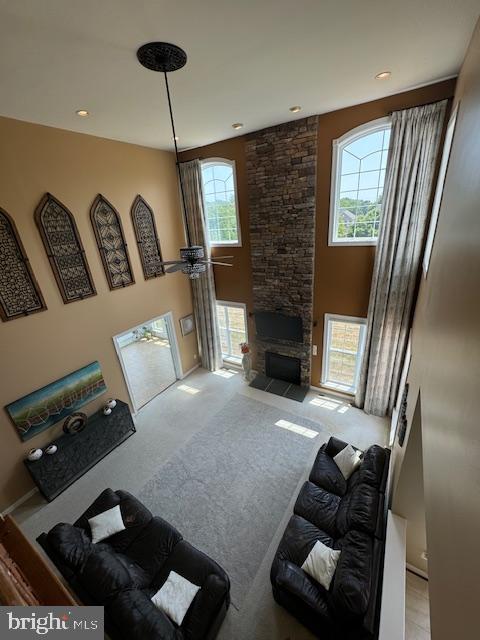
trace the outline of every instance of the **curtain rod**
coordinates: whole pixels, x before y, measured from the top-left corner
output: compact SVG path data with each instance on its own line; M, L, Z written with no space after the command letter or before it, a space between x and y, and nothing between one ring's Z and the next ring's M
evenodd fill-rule
M451 100L453 98L451 97L449 98L445 98L438 100L434 100L420 104L414 106L409 108L414 108L427 106L442 102ZM403 111L409 109L395 109L393 110L388 112L387 115L392 115L393 113Z

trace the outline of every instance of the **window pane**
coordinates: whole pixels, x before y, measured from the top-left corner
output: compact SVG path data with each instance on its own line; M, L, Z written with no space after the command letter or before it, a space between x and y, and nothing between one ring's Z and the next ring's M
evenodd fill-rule
M357 239L374 240L378 235L383 189L390 136L390 126L384 129L369 133L364 133L344 147L338 157L341 164L339 171L340 176L337 186L335 206L335 227L333 235L334 239Z
M207 222L209 240L213 243L238 243L237 214L236 210L234 186L233 165L226 163L205 163L202 167L202 177L204 197L204 203Z
M324 382L327 386L339 386L345 390L351 391L355 391L359 367L358 366L362 348L361 339L363 328L363 324L339 320L328 320L328 327L327 338L329 342L326 346L326 356L327 362L323 364L328 374Z
M247 341L245 321L245 313L244 308L231 305L225 305L217 303L217 317L219 321L222 350L222 354L224 358L233 358L240 360L242 356L240 344Z

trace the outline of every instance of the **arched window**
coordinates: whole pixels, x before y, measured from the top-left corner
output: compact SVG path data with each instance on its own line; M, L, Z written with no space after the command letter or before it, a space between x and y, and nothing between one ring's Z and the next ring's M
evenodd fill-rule
M213 246L241 246L241 240L236 189L235 165L234 161L218 158L203 160L201 165L203 196L209 242Z
M332 180L330 210L329 245L367 245L376 244L381 216L383 191L390 139L391 126L389 118L382 118L356 128L333 142L332 167Z

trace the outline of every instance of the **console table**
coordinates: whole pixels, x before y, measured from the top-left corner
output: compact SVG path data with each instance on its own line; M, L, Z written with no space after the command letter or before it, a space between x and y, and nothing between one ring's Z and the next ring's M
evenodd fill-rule
M136 431L128 405L117 399L117 404L110 415L104 416L103 408L88 418L85 428L76 434L65 434L51 442L57 446L57 452L51 455L45 454L37 461L24 460L25 464L34 481L46 500L50 502Z

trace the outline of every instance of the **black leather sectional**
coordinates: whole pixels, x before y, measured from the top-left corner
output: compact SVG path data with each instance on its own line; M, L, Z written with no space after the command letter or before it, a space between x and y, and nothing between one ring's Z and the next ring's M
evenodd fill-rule
M385 494L388 474L389 450L374 444L363 453L361 464L347 482L332 458L348 444L332 437L319 451L307 482L303 486L295 504L294 511L278 548L271 570L271 579L274 598L322 640L372 640L377 636L386 524ZM328 591L300 568L317 540L341 552L334 577Z
M148 640L211 640L216 636L230 602L230 583L227 574L217 563L185 541L177 530L159 517L154 517L146 507L128 492L106 489L74 524L58 524L47 534L41 534L38 540L83 603L104 605L106 630L113 639ZM200 587L180 627L173 622L151 602L151 598L162 586L172 569ZM92 544L89 519L119 504L126 529L97 544Z

